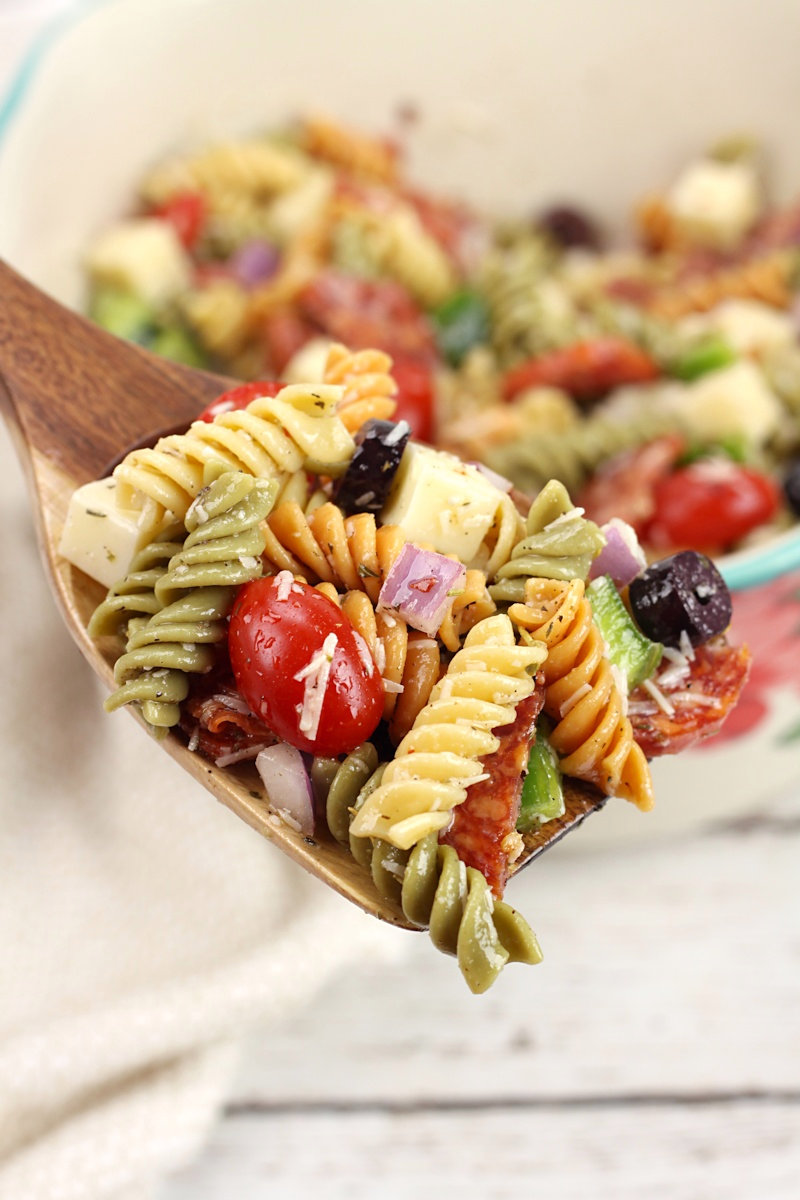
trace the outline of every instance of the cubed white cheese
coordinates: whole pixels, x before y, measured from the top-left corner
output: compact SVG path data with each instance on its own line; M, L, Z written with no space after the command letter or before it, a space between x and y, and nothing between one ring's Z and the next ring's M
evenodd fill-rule
M125 576L135 554L162 531L144 511L119 508L116 502L116 481L110 477L88 483L77 489L71 497L58 553L67 560L106 587L110 587Z
M687 318L680 325L689 334L706 333L712 331L722 335L734 350L742 354L757 354L777 347L794 343L796 338L795 324L790 315L760 301L744 299L730 299L723 302L707 313L697 314Z
M778 427L782 412L781 404L769 387L762 372L750 361L744 360L705 375L682 391L675 404L689 431L703 441L716 441L733 436L742 436L756 445L762 445Z
M92 245L87 256L87 268L94 283L116 287L132 292L146 302L157 308L168 302L185 290L191 282L191 267L190 260L171 223L157 218L136 218L118 223L100 235Z
M330 339L322 337L316 337L311 339L296 352L285 366L281 376L287 384L318 383L323 381L331 343Z
M680 176L669 191L666 198L667 207L679 227L691 240L710 247L725 249L733 247L753 225L762 210L762 199L759 178L752 164L747 162L725 162L708 159L691 164Z
M322 167L309 171L307 178L272 202L267 213L267 219L270 236L281 245L286 245L317 225L330 199L334 186L334 174L329 169Z
M455 554L467 566L475 558L494 521L501 498L500 492L475 468L463 463L456 456L411 442L406 448L389 497L381 515L381 523L401 526L409 541L430 545L441 554Z

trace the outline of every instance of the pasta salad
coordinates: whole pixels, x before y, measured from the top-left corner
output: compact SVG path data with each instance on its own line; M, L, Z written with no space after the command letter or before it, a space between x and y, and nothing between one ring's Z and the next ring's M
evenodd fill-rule
M525 858L526 839L564 813L563 779L578 780L597 795L623 797L645 811L654 804L649 759L715 734L738 699L749 667L749 653L726 642L731 596L710 559L689 549L648 566L631 526L615 519L599 527L553 479L530 501L494 472L418 441L394 410L397 388L388 354L333 345L319 384L246 383L219 398L186 430L127 453L110 477L84 485L71 498L61 555L109 589L89 622L92 637L113 639L115 688L105 705L110 711L132 705L157 737L170 733L223 768L252 763L264 798L275 813L305 837L333 837L371 876L376 889L457 961L471 990L485 992L508 961L538 962L541 950L529 925L503 898L507 882Z
M398 142L369 136L320 116L309 116L282 130L206 146L157 164L142 178L132 215L99 235L88 251L89 311L101 324L167 355L245 379L317 380L332 341L392 354L400 411L417 437L487 463L531 495L555 477L601 525L612 513L629 521L651 558L689 547L716 556L768 537L795 522L800 506L800 357L797 322L800 205L770 206L760 148L744 138L730 139L695 158L667 186L638 203L626 243L611 247L583 207L558 205L521 219L500 219L419 188L405 176Z

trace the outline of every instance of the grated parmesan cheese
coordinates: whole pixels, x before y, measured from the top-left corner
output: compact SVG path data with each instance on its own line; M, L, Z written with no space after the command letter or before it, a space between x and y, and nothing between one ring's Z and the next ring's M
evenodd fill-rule
M399 441L407 434L411 432L409 423L405 420L401 420L395 426L384 438L384 445L391 445L395 444Z
M583 682L563 703L559 709L559 714L562 720L583 697L591 692L591 685L587 682Z
M363 636L356 630L354 633L354 637L359 656L367 676L371 678L375 671L376 665L371 653L368 645Z
M676 713L674 707L653 680L645 680L642 685L645 689L652 697L658 707L667 715L671 717Z
M673 692L671 698L675 703L686 704L691 704L720 709L722 706L720 699L717 697L698 692L687 691Z
M576 506L555 518L547 524L546 529L551 530L559 526L583 517L585 512L585 508Z
M629 691L627 675L623 669L614 663L610 663L610 668L611 674L620 696L622 712L623 717L628 716L628 695Z
M298 729L312 741L317 735L326 690L330 674L332 661L338 642L336 634L331 632L326 637L320 650L316 652L305 666L293 676L296 681L304 681L304 696L299 711Z
M255 758L261 750L266 748L266 744L245 747L239 750L218 756L215 760L215 765L221 768L236 764L241 761Z
M292 588L293 580L292 574L287 570L282 570L276 577L277 588L276 599L279 601L284 601L288 599Z

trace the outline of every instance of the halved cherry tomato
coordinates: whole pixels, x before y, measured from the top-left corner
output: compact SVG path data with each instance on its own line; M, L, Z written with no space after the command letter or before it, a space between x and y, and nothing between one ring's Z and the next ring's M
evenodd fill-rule
M571 344L563 348L550 351L528 360L509 370L503 380L503 394L508 400L526 388L536 386L551 386L561 388L580 400L595 400L617 386L656 379L660 373L659 367L652 358L631 341L618 336L608 335Z
M195 419L211 423L219 415L225 412L246 408L254 399L265 396L274 397L285 386L282 382L261 380L243 384L238 386L223 393L206 407Z
M724 550L734 544L751 531L770 520L777 512L780 502L779 487L772 478L756 470L725 460L700 460L673 472L656 483L654 491L655 510L654 519L647 532L647 540L657 548L677 546Z
M434 434L434 395L433 378L431 372L425 364L410 358L396 358L393 363L391 374L397 384L395 421L406 420L410 426L412 436L419 441L432 442Z
M308 584L293 582L286 572L279 577L262 578L240 588L231 616L228 647L237 687L253 712L280 738L304 752L332 756L349 752L372 734L382 716L384 701L383 685L366 643L332 601Z
M191 250L200 238L206 219L206 203L202 194L192 191L178 192L164 203L153 210L155 215L163 218L171 224L185 248Z

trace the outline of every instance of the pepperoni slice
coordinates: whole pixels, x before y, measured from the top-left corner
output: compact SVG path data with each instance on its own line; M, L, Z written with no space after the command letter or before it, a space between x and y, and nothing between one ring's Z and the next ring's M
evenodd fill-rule
M498 899L502 896L509 872L510 835L514 833L518 816L524 771L527 765L531 743L535 735L535 723L544 703L544 684L538 682L533 694L518 705L514 722L494 731L501 741L497 751L481 760L482 770L489 777L468 787L466 800L455 808L453 823L440 839L445 844L452 846L465 864L476 868L485 876L494 894Z
M750 670L751 658L749 650L744 646L732 647L723 641L709 643L697 648L690 669L689 678L669 689L661 689L675 710L672 716L659 709L655 712L637 712L637 705L642 703L649 708L653 699L643 687L635 689L631 696L630 718L635 738L648 758L677 753L716 734L738 701ZM686 699L694 695L698 700Z

